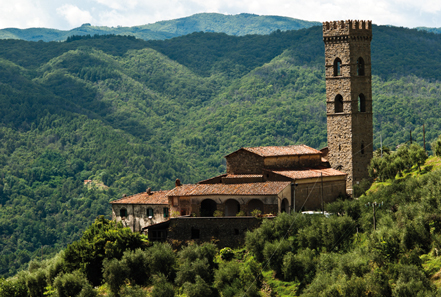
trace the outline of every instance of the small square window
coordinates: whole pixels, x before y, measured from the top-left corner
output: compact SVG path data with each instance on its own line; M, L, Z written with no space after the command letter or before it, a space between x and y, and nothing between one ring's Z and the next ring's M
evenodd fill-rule
M120 212L120 217L122 218L123 217L127 217L127 210L125 209L121 209Z
M164 218L168 218L169 216L169 208L163 208L163 214Z
M154 216L154 212L152 208L148 208L147 211L147 217L153 217Z
M199 239L200 237L200 230L192 227L191 230L191 239Z

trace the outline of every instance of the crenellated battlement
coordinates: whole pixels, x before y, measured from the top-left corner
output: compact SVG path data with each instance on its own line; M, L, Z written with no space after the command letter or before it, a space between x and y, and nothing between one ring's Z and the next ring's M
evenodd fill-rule
M335 37L346 37L342 39L345 39L351 37L363 37L372 38L372 21L356 20L347 20L345 21L339 21L323 22L323 36L326 41L335 39Z

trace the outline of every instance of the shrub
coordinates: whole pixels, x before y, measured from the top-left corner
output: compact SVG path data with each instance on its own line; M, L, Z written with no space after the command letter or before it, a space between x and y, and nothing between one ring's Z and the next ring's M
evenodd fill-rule
M432 141L431 147L434 154L435 155L439 157L440 155L441 157L441 134L433 143Z
M59 275L54 281L54 287L57 291L58 297L65 297L76 296L82 291L83 287L87 282L87 281L84 275L78 271L72 273Z
M117 259L110 259L112 260L105 259L103 263L103 275L104 279L109 286L111 292L117 296L119 296L119 292L121 287L125 282L126 278L127 278L129 273L127 268L122 262Z
M140 249L133 251L126 251L123 256L121 260L124 267L124 269L127 273L127 277L133 285L146 285L148 281L150 276L149 267L149 258L148 251L144 251Z
M261 262L264 258L263 253L264 247L266 242L272 240L274 235L274 224L273 220L263 220L261 226L253 231L248 231L245 238L246 248L255 256L257 260Z
M222 260L228 261L234 258L234 253L232 249L228 247L226 247L220 250L220 256Z
M244 211L240 211L236 213L237 218L238 217L242 217L247 215L246 214Z
M255 217L259 217L261 215L262 211L258 209L253 209L255 210L251 211L251 215Z
M181 285L187 282L195 282L196 278L199 277L203 278L206 281L211 281L212 275L211 271L210 271L207 259L197 259L193 261L185 261L179 268L176 278L176 284Z
M259 289L262 276L260 266L252 257L244 263L240 263L235 260L220 263L220 267L215 273L214 287L218 289L222 296L226 297L239 296L259 296Z
M32 273L28 274L27 278L26 279L26 285L28 289L29 295L32 297L42 296L44 292L47 285L46 275L46 271L40 268Z
M83 287L78 297L97 297L98 295L97 293L90 284L91 283L86 283Z
M48 283L53 284L54 279L60 274L66 272L65 261L64 263L63 255L63 251L61 251L61 252L51 259L50 260L48 264L47 271Z
M173 281L175 276L176 264L176 257L173 251L171 246L167 243L163 243L155 242L153 246L148 249L150 255L149 266L150 272L153 274L163 274L168 280Z
M201 245L194 244L190 244L182 249L178 254L178 257L180 265L179 269L177 273L176 284L181 285L186 282L190 282L194 283L197 275L203 278L207 283L211 283L213 278L213 270L215 267L214 258L218 251L217 247L212 243L205 243Z
M19 272L16 276L7 280L0 278L0 296L5 297L23 297L28 296L28 290L26 284L26 279L27 273L23 272Z
M280 239L282 240L277 240L273 242L267 242L265 245L263 253L264 253L265 260L269 265L269 267L275 271L279 277L282 273L283 258L286 253L291 250L291 245L289 241L285 239Z
M212 292L212 291L206 282L198 275L197 274L195 281L195 283L186 282L183 286L186 296L191 297L201 297L210 296Z
M138 286L125 286L121 291L121 296L128 297L147 297L147 293L142 287Z
M173 288L173 286L171 283L167 282L167 278L163 275L159 274L154 276L153 275L153 279L154 287L151 294L152 297L173 297L175 296Z
M302 284L310 283L313 279L315 275L316 267L317 262L314 256L314 251L307 249L302 251L298 254L293 254L292 252L288 252L283 259L283 265L282 269L283 275L285 280L290 281L296 281L304 283Z
M217 211L214 211L213 216L216 217L222 217L223 216L223 212L219 210L215 210Z
M393 289L393 296L431 296L430 292L434 290L434 288L429 279L425 276L423 272L419 271L416 266L404 265L400 265L397 267L399 271L399 276L396 285Z

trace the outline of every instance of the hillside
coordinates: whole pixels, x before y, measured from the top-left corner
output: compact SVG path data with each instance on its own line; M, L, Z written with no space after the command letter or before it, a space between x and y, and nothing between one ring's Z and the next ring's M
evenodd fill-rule
M133 36L140 39L147 40L161 40L189 34L195 32L210 32L225 33L229 35L242 36L249 34L255 34L264 35L279 30L283 31L300 29L320 25L320 22L311 22L287 17L273 16L262 16L251 14L226 15L215 13L201 13L186 17L172 20L156 22L156 23L130 27L117 27L95 26L88 24L84 24L80 27L69 30L62 30L43 28L31 28L27 29L7 28L0 30L0 39L17 39L29 41L65 41L69 36L98 35L107 35L111 34L116 35Z
M80 236L82 231L100 214L111 215L108 202L125 194L139 193L149 187L155 190L172 188L175 178L191 183L225 172L223 156L243 146L305 144L319 149L326 145L325 91L323 45L320 26L295 31L275 32L268 35L231 36L221 33L196 33L162 41L143 41L133 37L111 36L75 38L67 42L30 42L19 40L0 40L0 46L0 159L0 274L11 275L31 259L56 252ZM406 141L411 128L414 141L422 144L422 123L426 124L426 148L441 133L440 104L441 36L409 29L374 26L372 46L375 147L379 146L381 133L384 144L391 147ZM93 180L102 187L84 186L84 180Z

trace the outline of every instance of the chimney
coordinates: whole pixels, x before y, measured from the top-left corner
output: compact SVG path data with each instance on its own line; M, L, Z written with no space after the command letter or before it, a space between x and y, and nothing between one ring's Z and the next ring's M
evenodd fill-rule
M149 188L147 188L146 192L149 196L150 195L152 194L150 186Z
M127 197L126 196L126 194L123 194L123 198Z
M177 178L175 182L175 186L178 187L182 184L181 183L179 179Z

